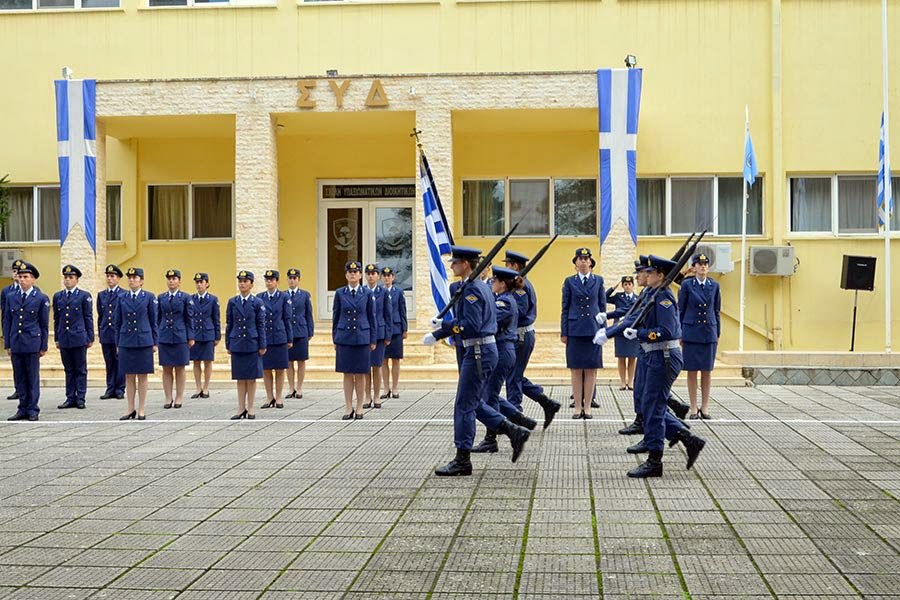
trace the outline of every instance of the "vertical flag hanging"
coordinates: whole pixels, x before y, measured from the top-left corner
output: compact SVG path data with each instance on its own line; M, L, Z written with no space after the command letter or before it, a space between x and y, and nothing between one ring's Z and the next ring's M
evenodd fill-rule
M600 180L601 246L606 239L614 224L620 221L627 224L633 243L637 243L637 219L636 146L642 79L642 70L637 68L622 69L602 69L597 71L600 158Z
M889 226L893 208L893 201L890 165L885 163L885 120L884 113L882 113L881 122L879 148L879 161L877 179L877 206L878 224L882 227Z
M431 287L433 299L439 313L450 301L449 283L446 268L442 259L442 255L451 254L452 237L425 154L420 144L419 148L420 162L420 174L423 199L424 221L429 263Z
M92 249L96 252L96 135L95 118L96 80L55 80L58 161L60 181L60 244L64 243L68 235L76 225L80 226Z

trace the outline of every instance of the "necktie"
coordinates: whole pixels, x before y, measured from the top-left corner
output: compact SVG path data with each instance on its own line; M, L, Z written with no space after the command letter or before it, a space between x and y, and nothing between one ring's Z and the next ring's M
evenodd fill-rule
M246 298L244 297L242 297L242 306L245 306L246 304Z
M21 299L23 303L27 297L27 295L24 291L22 292L21 293Z
M356 289L352 289L351 292L352 297L354 297L355 299L356 293Z
M132 299L133 301L137 299L137 293L133 292L132 295Z

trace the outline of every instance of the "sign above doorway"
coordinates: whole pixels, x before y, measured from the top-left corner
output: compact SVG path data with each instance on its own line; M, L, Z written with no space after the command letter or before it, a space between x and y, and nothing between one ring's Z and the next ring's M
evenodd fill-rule
M359 199L400 198L416 198L415 184L331 184L322 185L322 199L346 199L350 198Z
M318 80L299 80L297 84L299 95L297 102L297 107L303 109L314 109L317 105L313 90L317 87ZM370 85L368 94L365 101L365 108L381 108L389 106L389 99L380 79L374 79ZM351 84L352 80L346 79L339 81L335 79L329 79L328 84L335 102L335 108L339 109L343 108L344 96Z

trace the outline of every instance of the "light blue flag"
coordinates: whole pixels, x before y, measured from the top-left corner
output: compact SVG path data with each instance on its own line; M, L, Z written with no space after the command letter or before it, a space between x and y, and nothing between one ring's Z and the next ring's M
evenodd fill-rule
M884 113L882 113L880 134L879 151L879 167L877 177L877 208L878 222L879 226L884 227L886 223L890 223L890 219L893 211L893 201L890 165L885 164L884 150L885 140Z
M751 188L758 174L758 166L756 160L751 137L748 129L746 133L744 156L743 176L747 183Z
M56 80L55 85L57 134L61 200L60 205L60 243L64 243L68 235L76 225L80 226L92 248L96 253L96 135L95 118L96 80Z

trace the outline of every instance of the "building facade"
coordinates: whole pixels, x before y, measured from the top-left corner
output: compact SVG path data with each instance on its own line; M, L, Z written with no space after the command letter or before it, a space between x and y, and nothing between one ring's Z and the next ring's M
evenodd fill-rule
M320 319L329 317L331 293L343 283L342 263L349 258L392 265L408 294L410 310L423 326L433 313L425 252L414 128L423 144L457 242L487 249L514 221L523 223L508 247L533 254L556 232L561 236L532 276L540 296L539 323L558 328L559 290L575 247L599 247L596 67L620 67L625 54L635 54L644 73L638 149L639 253L671 254L692 229L712 224L708 241L735 261L734 270L715 276L723 286L723 350L736 348L739 305L741 172L745 105L749 106L760 176L749 201L749 246L793 247L792 276L747 276L746 349L847 350L853 294L839 289L843 254L877 256L876 290L861 293L857 350L884 348L884 242L875 225L875 179L881 98L879 2L814 2L809 0L640 2L633 0L473 0L353 2L129 0L0 0L0 56L4 56L4 92L0 94L0 174L10 173L10 214L0 249L19 249L44 272L43 287L53 289L58 265L71 261L90 273L85 284L97 287L105 263L145 267L149 289L162 289L164 270L207 271L219 296L232 294L235 269L300 268ZM76 233L59 248L59 201L52 83L66 65L79 77L97 79L98 147L97 254ZM611 283L625 273L634 252L621 225L603 247L597 271ZM890 31L900 33L900 3L890 2ZM900 340L900 302L894 316L894 345ZM894 241L893 264L900 264L900 244ZM890 55L900 59L900 45L891 40ZM900 230L900 215L895 211L892 230ZM892 297L900 298L897 276Z

